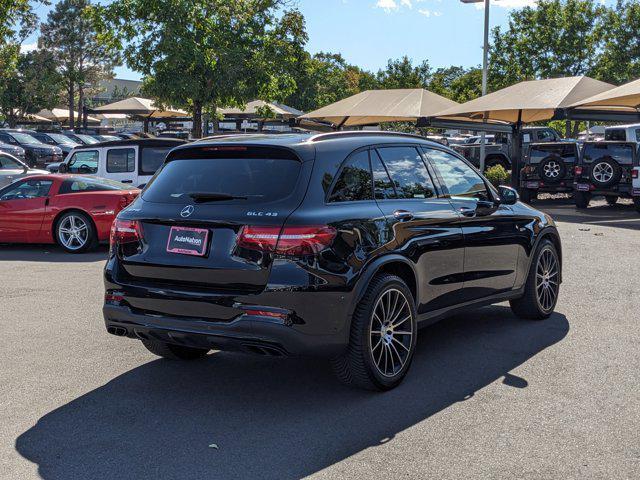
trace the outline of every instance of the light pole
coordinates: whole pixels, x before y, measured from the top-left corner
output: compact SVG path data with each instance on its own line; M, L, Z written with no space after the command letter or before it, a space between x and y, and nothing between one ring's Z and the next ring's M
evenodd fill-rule
M461 0L461 2L466 4L471 3L480 3L484 2L484 8L485 12L484 17L484 35L483 56L482 79L482 96L487 95L488 64L489 34L489 24L490 4L490 0ZM483 172L485 168L485 132L481 130L480 151L480 171Z

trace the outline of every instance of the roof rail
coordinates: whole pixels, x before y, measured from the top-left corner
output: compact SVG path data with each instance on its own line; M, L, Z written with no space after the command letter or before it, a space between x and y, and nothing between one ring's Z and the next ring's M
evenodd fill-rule
M338 132L331 132L318 134L313 136L308 139L309 142L314 142L332 139L337 137L342 138L346 137L369 136L378 136L382 135L387 136L397 136L413 138L424 140L428 140L424 137L419 135L399 132L385 131L340 131Z

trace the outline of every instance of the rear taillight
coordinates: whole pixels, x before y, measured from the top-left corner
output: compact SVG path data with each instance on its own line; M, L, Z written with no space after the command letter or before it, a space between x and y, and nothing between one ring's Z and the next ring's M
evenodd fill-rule
M634 168L633 168L631 173L632 179L638 179L639 177L639 171L638 167Z
M123 220L116 218L112 225L110 236L110 246L112 250L118 245L123 245L136 243L140 243L142 237L142 233L140 223L134 220Z
M575 175L582 175L583 170L582 166L575 166L574 171Z
M285 226L281 231L280 227L266 226L244 226L238 236L237 243L240 247L249 249L276 253L282 255L292 256L311 255L319 252L330 245L337 233L334 227L326 226Z

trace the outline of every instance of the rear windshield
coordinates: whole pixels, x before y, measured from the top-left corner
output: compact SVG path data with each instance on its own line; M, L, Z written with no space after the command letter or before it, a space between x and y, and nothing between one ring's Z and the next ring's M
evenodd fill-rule
M228 200L212 202L216 204L225 203L241 203L251 204L272 202L281 200L292 194L296 186L301 167L299 160L287 159L261 158L206 158L190 159L172 160L163 167L147 186L143 195L144 201L164 203L176 203L181 204L190 201L189 193L217 193L235 196L247 197L247 199Z
M529 156L532 161L540 161L550 156L560 156L566 162L575 162L577 150L575 144L570 143L560 145L538 144L532 144L529 151Z
M633 147L629 144L623 144L589 143L584 145L584 152L583 157L586 162L590 162L603 157L610 157L619 162L626 163L630 163L633 159Z
M626 130L624 129L608 129L606 130L605 131L605 140L618 141L626 141Z

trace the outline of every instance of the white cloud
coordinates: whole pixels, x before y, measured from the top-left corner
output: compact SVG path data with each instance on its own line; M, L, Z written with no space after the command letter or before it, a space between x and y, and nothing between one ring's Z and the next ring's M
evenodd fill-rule
M399 6L396 0L377 0L377 2L375 5L376 8L380 8L384 10L388 13L395 10L398 10Z
M521 8L527 6L536 6L538 0L491 0L491 3L493 6L511 9ZM474 3L475 9L484 9L484 3Z
M387 13L397 12L404 8L409 9L413 9L414 3L423 3L427 0L377 0L374 6L383 10ZM418 13L427 17L438 17L442 15L442 12L423 8L424 9L417 9ZM440 3L442 0L431 0Z
M438 17L442 16L442 12L434 10L424 9L419 9L418 12L423 15L427 17Z
M35 42L31 43L25 43L21 44L20 49L21 53L27 53L35 50L38 48L37 43L38 42Z

